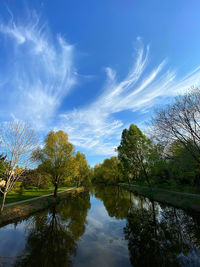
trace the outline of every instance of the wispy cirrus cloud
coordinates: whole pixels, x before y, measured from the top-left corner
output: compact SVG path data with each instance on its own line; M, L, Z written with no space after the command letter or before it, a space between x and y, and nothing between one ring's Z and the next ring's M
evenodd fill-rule
M123 128L128 126L121 120L116 119L118 114L124 111L139 112L147 111L160 101L160 103L167 98L186 91L191 86L200 84L200 66L188 74L183 77L178 79L175 71L167 69L167 60L164 60L157 66L153 70L149 71L148 67L150 46L144 47L139 38L140 47L137 50L135 62L127 75L122 81L118 81L116 72L111 68L106 68L107 81L99 98L89 106L64 113L60 115L61 120L59 127L65 129L69 134L71 141L78 146L93 154L100 155L114 155L114 148L118 145ZM134 120L130 118L129 123L134 123Z
M67 95L71 89L77 82L77 76L74 64L74 58L75 50L74 46L69 44L62 36L58 35L54 36L46 24L42 24L37 14L32 13L32 17L26 22L15 22L12 15L9 23L0 23L0 34L1 48L5 48L4 68L0 73L0 115L2 120L11 115L20 119L27 121L39 130L48 130L51 128L62 129L68 132L70 140L79 148L91 154L102 155L113 155L114 149L118 144L122 130L130 124L135 122L133 118L135 113L143 113L148 111L158 103L163 103L167 98L183 92L192 86L198 86L200 83L200 66L190 72L183 77L178 77L176 71L168 68L168 64L166 59L162 60L158 65L151 69L149 64L150 58L150 46L144 46L140 38L137 39L138 45L134 62L124 79L119 80L118 75L115 70L109 67L105 68L107 78L101 94L98 98L89 105L82 108L78 108L65 112L66 108L65 101ZM126 118L126 122L118 115L127 111L134 115ZM62 108L62 114L59 114L59 108Z
M29 121L32 125L38 129L42 129L47 125L49 120L55 115L57 109L64 98L76 82L76 74L73 61L74 47L66 42L65 39L58 35L54 39L46 24L41 24L38 15L33 13L28 23L23 21L16 23L11 15L11 20L7 23L0 23L0 34L1 42L7 48L5 61L7 62L7 66L1 76L0 91L3 97L1 103L1 114L5 114L5 108L8 115L12 113L14 117Z

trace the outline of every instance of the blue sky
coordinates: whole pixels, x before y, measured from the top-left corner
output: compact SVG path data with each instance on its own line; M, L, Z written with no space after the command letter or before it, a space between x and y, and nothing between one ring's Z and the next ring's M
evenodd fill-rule
M26 121L34 127L42 139L50 129L64 129L69 135L69 140L75 145L77 150L85 153L90 164L93 165L114 154L114 149L119 143L122 130L133 123L144 129L155 107L169 102L171 98L186 91L192 86L198 86L200 82L200 18L200 2L196 0L170 0L166 1L154 0L84 0L30 1L8 0L0 2L0 120L5 121L15 118Z

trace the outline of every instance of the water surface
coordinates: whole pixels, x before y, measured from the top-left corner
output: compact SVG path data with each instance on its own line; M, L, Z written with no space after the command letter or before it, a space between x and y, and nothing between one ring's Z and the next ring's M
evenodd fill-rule
M5 226L0 229L0 266L64 266L103 267L134 266L200 266L200 217L194 214L189 214L182 210L154 202L142 197L137 196L120 188L116 187L95 186L88 192L81 193L64 201L56 206L35 214L22 221Z

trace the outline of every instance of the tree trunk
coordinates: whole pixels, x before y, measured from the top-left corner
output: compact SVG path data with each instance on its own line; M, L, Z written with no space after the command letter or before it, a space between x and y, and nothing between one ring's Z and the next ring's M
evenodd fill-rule
M157 240L157 225L156 218L155 207L154 200L151 201L152 205L153 217L154 227L154 231L155 237Z
M56 199L57 196L58 184L56 182L54 190L54 196Z
M148 174L147 173L144 165L142 163L142 167L146 178L146 180L151 191L152 191L152 188L150 183Z
M1 207L0 212L2 212L4 208L6 196L7 193L4 193L3 196Z

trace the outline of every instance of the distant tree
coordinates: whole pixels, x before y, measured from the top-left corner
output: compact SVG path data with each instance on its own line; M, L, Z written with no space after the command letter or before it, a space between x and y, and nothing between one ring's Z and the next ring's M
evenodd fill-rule
M25 168L30 167L32 160L31 154L37 145L37 137L33 129L32 129L26 124L20 121L12 121L7 123L2 123L0 129L0 139L2 147L3 153L6 158L6 164L4 164L4 169L3 176L4 186L0 188L0 192L3 194L1 207L1 211L3 211L5 200L8 192L12 190L15 184L21 176Z
M114 184L119 183L122 177L120 162L118 158L113 156L114 157L108 158L110 159L105 159L103 163L101 164L97 164L94 169L94 178L95 182L101 182L107 184Z
M137 179L139 176L143 175L147 181L148 185L150 185L149 176L149 169L148 162L150 153L151 155L152 149L152 144L150 139L148 139L136 125L132 124L127 131L127 129L123 130L120 144L117 149L118 155L118 157L123 166L123 168L125 172L125 174L128 178L129 184L133 178Z
M61 184L66 176L66 172L69 162L71 158L74 153L74 148L72 144L68 141L68 135L64 131L60 130L56 132L52 131L49 132L44 142L44 147L45 148L37 150L34 154L33 152L33 158L38 160L41 164L39 165L39 169L44 172L50 175L51 177L52 183L54 186L54 197L56 197L58 188Z
M29 169L24 171L21 178L20 177L21 182L22 180L23 186L34 186L38 188L49 188L51 184L51 182L50 175L45 173L45 172L40 171L40 169L38 168L36 169Z

